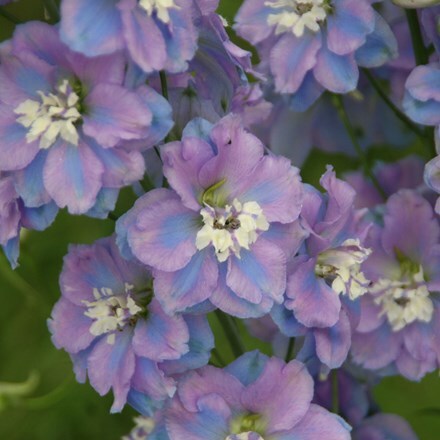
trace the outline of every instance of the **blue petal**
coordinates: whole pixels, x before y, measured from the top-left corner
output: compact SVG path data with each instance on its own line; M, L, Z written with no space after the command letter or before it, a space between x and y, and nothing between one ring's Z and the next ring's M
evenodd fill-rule
M355 55L357 63L361 66L371 68L380 66L389 60L397 57L398 53L398 48L397 41L392 31L387 23L379 14L375 13L375 28L373 32L367 36L366 42L362 47L357 50Z
M121 32L122 26L119 10L115 7L119 0L66 0L62 2L62 16L60 34L62 40L74 50L82 53L88 56L94 56L112 53L124 46Z
M115 207L118 197L119 193L119 189L104 188L100 190L97 196L95 204L85 215L96 218L103 219L107 218L108 214L115 209Z
M17 192L23 200L26 207L37 207L46 203L50 200L50 196L47 193L43 181L43 169L47 156L47 150L40 150L40 151L31 163L23 170L16 173L14 183L15 188Z
M41 231L45 229L52 224L58 212L58 208L55 203L52 202L37 208L24 208L23 210L22 223L25 228Z
M18 267L19 247L20 242L19 240L19 236L18 236L11 239L7 242L5 246L2 246L5 254L12 268L14 269Z
M227 366L225 370L226 371L236 377L243 385L247 386L257 380L264 368L269 358L265 355L261 353L257 350L246 353L236 360Z

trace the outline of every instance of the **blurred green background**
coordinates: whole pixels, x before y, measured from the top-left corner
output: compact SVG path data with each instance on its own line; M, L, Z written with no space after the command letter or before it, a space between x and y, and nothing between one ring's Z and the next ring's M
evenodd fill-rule
M113 230L114 222L69 216L63 211L52 226L43 233L26 232L23 237L20 262L20 267L13 273L4 257L0 255L0 439L11 440L47 440L118 439L130 430L135 412L128 408L120 414L110 416L111 396L101 397L88 385L77 384L74 379L69 357L52 346L46 324L52 308L59 297L58 277L69 243L90 243L100 237L110 235ZM440 380L437 374L431 374L420 383L412 383L401 378L387 378L375 390L375 395L383 411L400 414L410 422L422 440L440 440ZM305 181L316 183L326 164L331 162L339 173L358 164L341 155L332 155L314 152L313 161L309 160L303 167L302 174ZM21 0L3 9L24 21L44 18L44 0ZM241 2L237 0L221 0L220 12L230 23ZM14 24L0 15L0 42L12 36ZM131 190L125 189L121 195L118 210L123 213L135 201ZM223 333L216 330L217 346L230 357ZM382 154L384 159L394 159L389 149L383 148L374 154ZM247 338L249 349L258 346L257 341Z

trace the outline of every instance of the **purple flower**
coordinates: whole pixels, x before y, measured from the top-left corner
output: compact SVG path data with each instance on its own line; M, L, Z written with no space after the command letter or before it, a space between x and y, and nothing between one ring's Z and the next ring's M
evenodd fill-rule
M0 243L10 263L13 268L17 267L18 263L20 235L20 231L22 227L29 229L42 230L49 226L54 219L58 211L56 205L52 203L33 208L26 208L15 189L13 178L10 176L0 174Z
M438 25L440 17L440 6L432 6L434 7L425 8L421 10L420 17L422 25L422 28L429 42L433 43L437 52L437 59L440 52L440 33L438 29Z
M440 143L440 67L438 63L432 63L432 64L416 67L411 73L406 82L406 90L403 105L406 112L411 119L421 124L435 126L435 137L438 150ZM440 194L440 156L437 156L426 164L425 173L425 183L436 192ZM440 201L437 201L436 212L440 212Z
M381 187L387 196L390 196L401 189L414 189L426 196L429 190L424 184L423 179L423 172L424 164L422 159L417 156L411 155L392 163L377 162L374 168L374 172ZM363 174L360 170L354 172L346 173L344 177L347 182L355 189L357 195L355 201L356 208L373 208L384 203L383 198L377 189Z
M414 69L409 76L406 82L406 91L403 103L404 108L409 117L420 124L435 126L440 126L440 67L436 62L429 65L418 66Z
M148 271L135 263L128 262L121 258L112 238L104 238L90 246L86 245L72 246L64 260L64 265L60 280L62 296L53 309L51 318L48 323L55 346L64 349L70 354L78 382L85 382L87 374L92 385L102 396L112 389L114 396L113 412L121 410L128 399L136 407L141 394L152 401L162 401L174 394L175 382L172 375L205 365L208 361L213 342L213 337L206 319L200 316L167 316L153 295L151 277Z
M250 84L245 73L251 73L258 77L251 67L251 53L234 44L230 39L226 31L227 25L222 17L208 10L198 20L199 35L198 48L186 72L168 76L169 95L176 124L173 133L177 139L180 139L182 131L189 121L196 117L201 117L214 123L230 112L242 116L244 127L249 127L264 120L270 112L271 104L265 101L259 83ZM156 80L156 90L160 89L160 81Z
M370 391L371 384L366 385L365 378L357 378L344 369L339 369L337 373L338 400L339 414L354 428L351 434L353 440L417 440L417 437L407 422L402 418L393 414L389 414L379 413L377 405L373 400ZM315 379L315 392L314 403L322 406L328 409L332 407L334 388L333 378L328 377L326 380Z
M292 361L287 364L277 358L268 358L255 351L244 355L224 370L208 366L193 372L180 379L176 395L165 412L165 423L170 440L254 440L271 439L275 440L324 438L328 440L342 440L350 438L350 428L341 418L317 405L311 403L313 392L313 381L304 365L297 361Z
M146 72L158 71L164 69L170 72L180 72L187 69L187 63L194 55L197 45L197 32L193 22L196 16L200 14L193 0L96 0L92 2L87 0L63 0L61 7L61 24L60 31L62 40L73 50L80 52L87 56L96 56L114 53L126 48L131 58Z
M330 153L341 153L354 157L358 157L356 151L344 125L336 112L331 96L324 95L318 104L305 111L301 102L294 94L291 99L286 100L282 95L275 102L274 111L271 119L264 124L263 129L268 135L269 139L268 143L272 151L290 158L295 164L302 164L314 148ZM401 122L377 94L372 87L365 83L365 78L362 77L356 93L344 95L342 99L350 118L351 123L356 127L358 140L361 146L365 149L373 145L387 144L402 148L406 148L415 138L414 134ZM364 116L367 111L370 117Z
M334 381L337 381L338 404L339 414L354 428L362 422L375 408L370 395L370 388L364 378L360 380L354 376L345 369L341 368L324 377L317 377L315 380L315 388L314 403L330 410L333 404L334 391ZM336 374L336 379L332 376Z
M234 115L229 115L213 126L202 120L196 120L185 129L182 141L165 145L161 152L164 164L164 172L171 189L155 189L139 199L134 207L117 222L118 243L125 258L135 257L144 264L153 268L155 293L167 313L187 310L193 306L211 303L226 312L239 317L255 317L267 313L275 302L281 302L285 288L287 259L295 252L302 238L301 230L297 221L302 203L302 186L297 170L284 158L264 154L264 147L258 139L244 130Z
M418 438L408 423L403 418L393 414L386 414L380 413L367 418L358 426L353 431L352 436L353 440L380 440L384 439L395 440L418 440Z
M36 207L53 201L60 207L67 207L70 213L87 213L103 216L113 208L118 189L141 179L144 172L144 163L141 152L163 138L171 127L170 108L166 101L150 88L141 86L135 90L124 85L126 62L122 54L93 58L88 58L72 52L60 42L56 28L36 21L17 27L13 38L2 54L0 77L3 85L0 91L0 134L2 138L0 146L0 170L10 171L17 191L27 207Z
M286 296L283 306L276 306L272 312L272 317L279 326L282 332L288 336L306 336L301 355L302 360L314 354L326 365L331 368L337 368L343 363L347 356L351 340L351 327L358 318L357 308L359 304L358 298L366 294L369 282L364 275L362 266L372 251L365 246L364 241L369 225L361 220L363 212L354 210L355 191L347 184L336 178L334 171L330 167L322 177L320 183L328 192L324 195L312 187L307 188L301 215L302 226L308 231L309 235L299 253L292 261L289 267Z
M359 75L358 64L367 67L378 67L397 54L395 38L384 19L374 11L370 0L246 0L236 16L236 29L239 34L257 47L262 60L261 69L273 74L276 91L282 93L297 94L304 108L310 106L319 96L326 89L336 93L346 93L356 88Z
M361 319L352 339L352 357L355 363L383 374L398 373L410 379L417 380L437 368L440 344L438 339L440 318L440 311L437 294L440 290L440 248L439 244L440 228L430 203L412 190L402 190L390 197L385 207L382 226L378 224L373 226L365 243L374 251L364 265L365 274L372 282L368 294L361 298Z

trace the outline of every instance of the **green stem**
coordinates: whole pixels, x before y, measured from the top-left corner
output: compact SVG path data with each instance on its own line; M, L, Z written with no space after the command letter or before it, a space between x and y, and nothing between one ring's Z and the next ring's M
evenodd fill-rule
M233 353L236 358L240 357L245 351L245 349L239 333L235 324L232 320L230 316L217 309L215 312L217 318L230 344Z
M295 338L291 337L290 339L289 337L289 341L285 357L285 361L288 362L292 359L295 345Z
M48 393L42 396L31 398L26 399L25 402L26 407L32 410L44 410L53 406L66 397L66 393L70 387L73 383L71 377L57 387Z
M215 358L217 363L223 368L226 364L219 351L215 347L212 349L212 353Z
M332 97L333 99L333 103L344 126L358 155L362 162L365 174L370 178L373 184L383 199L386 200L387 196L376 177L370 168L368 162L366 155L358 140L357 136L349 118L346 109L345 109L341 95L334 94Z
M429 60L429 54L428 50L425 45L423 39L416 9L405 9L405 11L410 31L415 59L417 65L421 65L428 64Z
M332 370L331 373L332 396L332 412L336 414L339 414L339 385L338 381L337 370Z
M46 10L49 15L50 19L54 21L54 22L58 22L60 20L60 16L58 7L54 0L43 0L44 5Z
M4 8L0 6L0 15L9 21L15 24L20 24L23 22L11 13Z
M1 279L7 281L11 286L24 295L31 304L35 304L36 300L39 296L38 292L25 280L24 280L16 270L11 270L7 263L4 263L5 260L0 261L0 271Z
M168 100L168 88L166 75L164 71L163 70L158 74L160 75L161 89L163 97Z
M118 216L111 212L109 212L108 217L108 219L113 220L115 223L119 218Z
M387 105L393 112L397 118L403 122L407 127L420 137L425 138L427 137L424 131L421 129L406 116L391 100L386 93L382 88L378 80L373 76L369 70L363 68L363 71L369 81L378 94Z

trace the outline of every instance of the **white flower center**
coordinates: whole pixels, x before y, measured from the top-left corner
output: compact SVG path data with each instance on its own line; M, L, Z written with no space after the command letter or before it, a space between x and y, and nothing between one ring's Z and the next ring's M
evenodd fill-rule
M74 124L81 119L81 115L78 110L77 105L79 101L79 97L73 90L68 80L64 79L58 87L57 94L50 93L46 95L39 90L40 102L28 99L14 109L14 113L18 115L16 121L28 129L26 137L28 143L40 139L39 148L46 149L53 145L59 136L66 141L76 146L78 145L79 137L77 130Z
M395 281L387 279L379 279L370 289L371 293L377 295L374 302L382 307L381 315L385 314L393 330L398 331L402 329L406 326L416 321L426 322L430 322L432 318L434 310L434 306L432 301L424 279L423 269L420 265L418 272L409 276L405 280Z
M122 440L145 440L148 435L152 433L155 427L155 422L153 418L146 416L140 416L133 418L136 425L130 433L130 435L122 437Z
M182 9L177 5L175 4L175 0L139 0L139 6L147 12L150 18L155 11L158 19L164 23L168 24L170 22L169 9L173 8L174 9Z
M257 433L253 432L241 432L243 433L228 435L225 440L265 440L262 436Z
M331 8L329 0L268 0L263 4L277 11L268 15L267 22L269 26L276 26L275 33L277 35L287 32L291 32L297 37L302 37L306 29L316 33L320 28L320 24L325 21L328 13Z
M197 234L196 241L196 245L197 249L202 250L211 244L214 246L217 257L220 263L226 261L231 252L240 259L240 248L249 249L249 246L256 241L260 232L269 230L269 224L264 215L262 209L257 202L246 202L242 205L236 198L231 205L226 205L224 209L220 210L207 205L200 211L203 218L204 225Z
M347 294L353 300L361 296L367 292L370 283L365 277L360 268L362 263L366 260L371 253L371 250L360 246L359 239L349 239L343 242L341 246L324 251L319 254L315 268L316 275L321 277L331 284L332 289L339 294Z
M91 302L83 300L83 303L88 307L84 315L94 320L89 330L92 335L99 336L108 333L107 342L112 345L115 340L115 330L122 331L125 325L136 321L136 315L144 310L137 305L129 293L134 286L125 284L125 295L115 295L111 289L105 287L100 289L94 288L93 293L96 301Z

